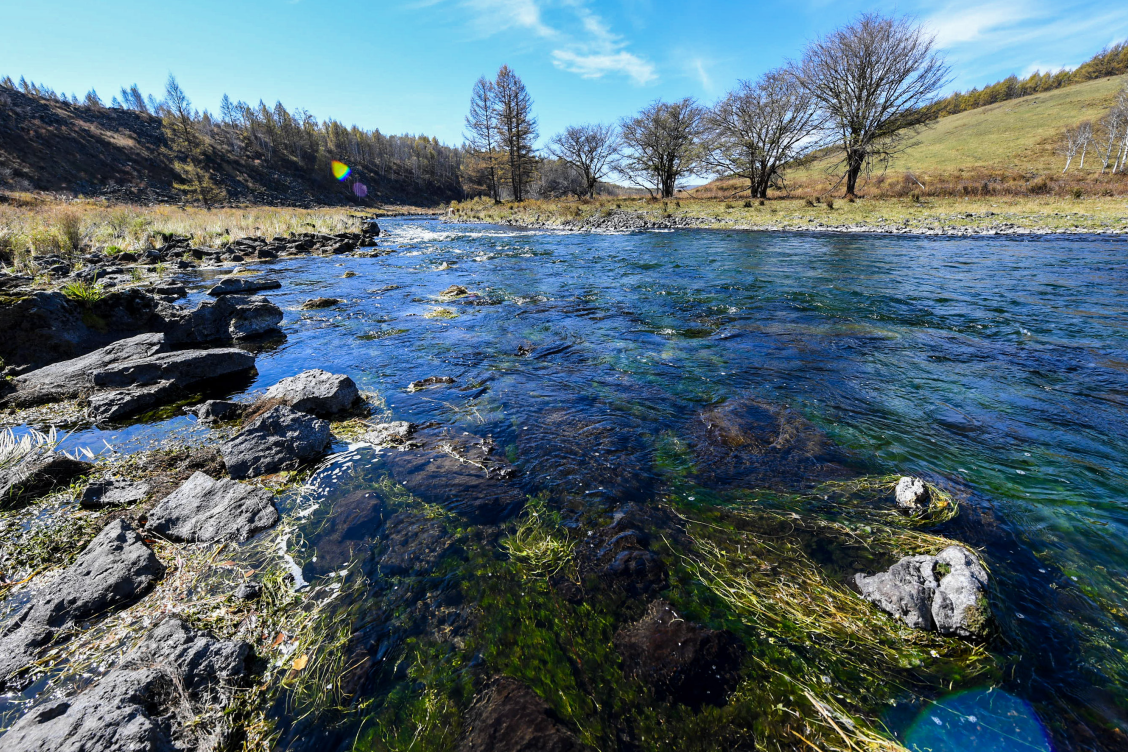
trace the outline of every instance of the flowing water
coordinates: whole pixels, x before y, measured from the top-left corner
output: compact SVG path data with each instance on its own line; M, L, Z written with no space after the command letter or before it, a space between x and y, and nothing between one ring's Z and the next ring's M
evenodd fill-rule
M1121 239L1055 237L972 239L689 231L604 234L531 231L404 219L384 221L383 257L283 259L263 267L285 283L267 295L286 311L285 339L260 352L252 393L310 367L351 375L363 391L380 395L382 418L434 424L451 436L489 437L517 473L505 483L524 496L540 495L576 520L608 515L627 504L676 503L691 511L730 499L732 490L804 486L794 467L732 467L710 474L677 473L668 445L688 438L703 411L744 400L789 407L834 439L852 472L918 474L949 488L963 502L960 516L932 531L979 548L992 572L998 633L986 647L998 669L988 676L946 682L889 707L880 717L890 732L912 749L1114 749L1128 737L1128 555L1128 245ZM344 451L313 479L317 493L289 501L285 513L321 520L304 533L305 557L291 563L298 584L323 581L375 543L360 497L386 492L383 454L361 445ZM364 614L348 613L372 656L394 649L386 635L408 605L395 605L391 587L369 587ZM187 417L161 423L75 433L67 443L130 449L169 432L202 433ZM396 697L395 682L425 693L427 682L403 667L354 681L351 697L377 697L369 712ZM296 723L283 739L296 749L302 736L378 746L355 722L335 737L313 735ZM453 384L409 393L408 383L431 376L452 376ZM340 306L318 311L298 311L304 299L340 297ZM440 301L449 285L463 285L471 296ZM482 646L473 661L492 660Z

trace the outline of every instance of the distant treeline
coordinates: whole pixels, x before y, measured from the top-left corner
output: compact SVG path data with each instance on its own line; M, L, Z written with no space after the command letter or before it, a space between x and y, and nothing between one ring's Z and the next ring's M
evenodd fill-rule
M441 144L436 138L419 135L389 135L344 124L332 118L320 121L303 108L288 110L280 101L272 107L260 101L256 106L224 96L218 113L191 111L192 124L206 140L212 152L211 161L221 160L224 152L260 161L268 167L285 172L306 172L315 180L332 181L331 162L337 160L348 164L355 179L365 182L369 188L409 186L419 193L439 197L455 198L462 195L460 180L462 149ZM0 85L32 96L89 108L116 108L167 118L168 102L142 93L136 85L124 89L107 105L93 89L81 99L20 78L18 82L4 76Z
M1039 93L1051 91L1082 82L1128 73L1128 41L1107 48L1075 69L1063 69L1053 73L1035 72L1023 80L1014 75L994 84L965 92L956 92L935 104L934 110L938 117L952 115L993 104Z

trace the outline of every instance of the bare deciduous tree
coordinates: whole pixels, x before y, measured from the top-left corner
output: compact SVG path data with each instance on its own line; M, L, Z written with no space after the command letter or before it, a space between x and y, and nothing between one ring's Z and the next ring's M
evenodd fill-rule
M554 137L548 148L552 156L569 164L582 175L584 192L589 198L594 196L597 184L612 168L612 161L619 145L615 125L594 124L586 124L578 126L571 126L561 133Z
M852 23L808 45L795 73L802 84L818 102L842 147L846 196L855 196L859 174L869 172L875 162L886 164L895 155L907 147L912 134L932 118L927 107L935 102L937 94L948 81L949 69L935 49L935 39L907 18L884 17L878 14L864 14Z
M622 120L620 127L620 148L615 168L633 182L652 192L656 189L662 198L672 198L680 178L695 171L701 159L701 139L706 111L690 97L669 103L658 100L644 108L637 116Z
M533 145L537 136L537 120L531 115L532 99L520 78L507 66L503 65L493 85L497 103L497 122L501 145L506 155L506 165L514 200L519 201L523 200L525 188L535 175L535 153Z
M784 166L815 146L814 135L821 126L820 114L813 96L801 85L790 71L779 69L763 74L756 82L743 81L712 108L706 120L708 133L704 162L722 174L735 175L749 180L751 196L766 198L769 186L779 177Z
M474 86L471 100L470 111L466 118L467 133L466 138L468 152L477 160L479 169L483 172L489 194L495 202L500 200L498 172L498 135L497 131L498 115L494 84L483 76L478 79Z
M1066 158L1066 162L1062 172L1063 174L1067 172L1073 160L1079 152L1082 154L1081 165L1083 169L1084 155L1092 139L1092 122L1086 121L1076 126L1065 128L1058 146L1058 153Z

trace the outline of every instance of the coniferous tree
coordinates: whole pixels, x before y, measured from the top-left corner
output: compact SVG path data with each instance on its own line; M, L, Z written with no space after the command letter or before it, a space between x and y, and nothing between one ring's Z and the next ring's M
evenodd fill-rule
M163 112L162 127L174 159L173 166L181 180L173 186L192 200L200 201L208 209L215 203L224 199L226 195L222 188L216 184L206 166L206 140L196 126L197 115L193 110L190 101L174 77L170 75L166 87L166 97L160 108Z
M537 136L538 121L531 115L532 99L520 78L508 66L503 65L496 78L494 88L497 99L498 129L506 159L507 175L515 201L523 201L525 188L533 180L535 168L535 153L533 145Z
M498 109L494 84L483 76L476 81L473 89L469 114L466 118L467 132L466 136L467 150L473 158L473 163L466 165L471 173L480 173L490 196L495 202L500 201L498 158L499 143L498 124Z

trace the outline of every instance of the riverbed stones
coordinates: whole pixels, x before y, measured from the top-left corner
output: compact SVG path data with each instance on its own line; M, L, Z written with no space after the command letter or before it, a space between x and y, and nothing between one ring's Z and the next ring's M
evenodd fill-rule
M64 453L51 450L43 446L32 449L14 464L0 469L0 509L20 505L66 487L72 480L93 470L93 466L89 463L78 460Z
M75 623L112 612L132 602L149 590L164 573L164 567L127 522L117 519L109 523L83 551L72 565L61 572L38 592L30 604L7 624L0 636L0 689L17 687L22 670L34 660L39 650Z
M244 294L281 288L281 282L275 279L237 276L230 276L223 278L215 285L207 291L208 296L217 297L233 294Z
M446 553L452 549L453 542L441 521L416 513L407 511L397 513L387 520L382 531L383 549L378 561L381 574L397 576L409 574L414 575L430 574Z
M409 393L422 390L433 386L455 384L457 379L447 376L433 376L411 382L406 389Z
M221 400L208 400L190 410L201 422L210 423L236 420L244 413L245 406L239 403Z
M393 421L372 426L364 436L364 440L376 446L384 446L404 448L410 448L418 445L410 440L416 429L416 425L406 421Z
M170 342L180 345L260 338L278 333L284 315L279 307L264 297L252 295L226 294L215 299L201 302L195 310L188 312L178 309L179 313L166 327Z
M988 577L985 569L974 554L962 546L949 546L935 556L921 555L904 557L886 571L873 575L857 573L855 582L862 596L896 618L916 629L936 631L943 635L970 638L982 638L989 632L991 617L987 597Z
M253 653L250 644L240 641L219 641L206 632L193 630L180 620L170 617L153 629L137 649L125 657L121 665L75 696L38 705L18 721L0 739L0 752L163 752L212 748L208 732L215 735L219 710L226 704L233 688L247 684Z
M355 382L345 374L333 374L320 369L314 369L305 371L292 377L285 378L267 390L264 399L287 405L297 410L322 418L330 418L354 410L362 399Z
M226 479L215 480L203 472L196 472L175 491L160 502L149 513L146 529L170 540L181 542L245 541L253 535L274 525L279 518L271 493L258 487Z
M642 619L620 629L613 640L622 659L625 672L653 687L658 696L696 708L706 704L720 706L739 681L739 670L744 650L738 639L731 632L711 629L683 619L667 601L657 600L651 603Z
M487 682L475 697L464 718L464 733L456 748L460 752L585 752L591 748L581 744L570 730L558 719L544 700L522 682L507 676L497 676Z
M894 492L895 500L899 508L907 512L916 512L927 508L930 500L930 492L925 482L920 478L908 476L902 476L897 483Z
M306 300L301 306L301 310L316 310L334 307L342 302L340 299L324 297Z
M173 402L186 396L184 389L172 381L160 381L154 384L132 387L115 391L103 392L91 396L86 413L88 418L97 425L118 421L153 410L166 403Z
M141 503L148 495L150 488L149 483L112 479L91 482L84 491L79 500L80 506L87 509L101 509L120 506L130 506Z
M206 350L192 350L161 353L149 357L112 364L93 373L92 380L95 387L107 389L156 384L163 381L173 382L180 386L189 386L199 382L248 372L254 368L255 355L236 348L218 348Z
M236 479L250 478L297 467L322 455L330 442L330 423L283 405L278 405L254 419L236 436L222 445L220 450L229 474Z
M466 288L460 285L451 285L440 293L440 297L444 299L455 299L468 296L471 293Z

